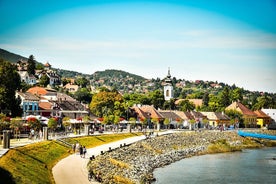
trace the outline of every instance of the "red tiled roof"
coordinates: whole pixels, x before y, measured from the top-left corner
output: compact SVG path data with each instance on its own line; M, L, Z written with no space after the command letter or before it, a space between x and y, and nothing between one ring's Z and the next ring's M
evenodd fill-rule
M257 118L269 118L271 117L267 115L267 114L260 110L257 110L253 112L257 115Z
M252 116L256 116L256 114L241 103L239 102L234 102L225 109L232 109L237 110L241 112L243 113L241 114Z
M202 106L203 102L203 100L201 99L188 99L190 103L191 102L196 106ZM179 99L175 101L176 106L177 105L181 102L187 99Z
M194 103L195 106L202 106L203 102L203 100L201 99L187 99L191 102Z
M43 110L48 110L52 108L52 103L48 102L39 102L39 108Z
M194 119L194 118L191 113L186 111L187 112L179 111L173 111L184 120L190 120Z
M164 117L162 118L166 118L171 119L175 121L181 120L182 118L176 113L174 112L176 111L164 110L159 110L158 112Z
M146 113L150 113L151 114L151 118L159 118L157 119L164 118L162 116L153 106L145 105L146 106L142 106L140 109Z
M35 86L37 87L33 87L27 90L27 92L28 92L35 95L44 95L48 93L48 92L45 88L39 87Z
M148 114L140 109L139 107L135 106L131 108L134 109L136 113L137 113L139 118L146 119L150 118L149 117Z
M48 62L43 65L46 67L50 67L51 65L50 66L49 62Z

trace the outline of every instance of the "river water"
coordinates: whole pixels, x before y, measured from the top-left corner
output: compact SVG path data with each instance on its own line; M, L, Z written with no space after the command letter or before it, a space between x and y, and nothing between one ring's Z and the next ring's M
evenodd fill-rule
M243 184L272 184L276 184L276 147L271 148L257 149L247 149L240 152L217 154L197 156L189 158L184 159L162 168L159 168L154 171L154 177L158 180L153 184L185 184L183 183L192 184L238 184L242 183Z

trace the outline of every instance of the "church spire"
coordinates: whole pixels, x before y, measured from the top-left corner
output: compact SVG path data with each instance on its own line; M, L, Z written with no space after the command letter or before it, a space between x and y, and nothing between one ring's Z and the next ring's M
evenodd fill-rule
M164 86L164 99L167 101L172 99L174 94L172 82L171 78L170 69L169 67L168 70L168 74L166 78L165 77L165 82L166 84Z
M167 78L171 78L170 70L170 66L168 69L168 73Z
M171 76L170 71L170 66L168 69L168 73L166 79L165 80L166 84L170 84L168 85L172 84Z

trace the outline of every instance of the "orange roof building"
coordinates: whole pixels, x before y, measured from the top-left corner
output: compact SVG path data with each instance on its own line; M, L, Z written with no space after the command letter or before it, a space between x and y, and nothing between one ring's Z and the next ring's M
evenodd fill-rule
M243 103L237 102L233 102L232 104L225 108L227 109L224 110L235 110L239 112L243 115L243 120L246 127L256 127L257 121L257 115L252 111L242 104Z
M33 87L27 90L27 92L32 93L30 94L41 96L42 95L46 95L48 92L45 88L36 86L34 87Z
M257 125L262 128L264 126L270 124L271 120L271 117L269 116L261 110L257 110L253 112L257 115Z

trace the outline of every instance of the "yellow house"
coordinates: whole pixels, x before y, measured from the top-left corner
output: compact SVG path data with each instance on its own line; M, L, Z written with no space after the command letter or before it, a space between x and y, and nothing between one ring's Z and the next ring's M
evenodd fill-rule
M217 127L219 125L224 125L222 124L229 125L230 123L230 119L227 115L222 112L201 112L203 115L207 116L208 122L209 120L209 125L213 127Z
M225 108L227 109L224 110L235 110L239 112L244 116L242 116L245 126L248 127L255 127L257 126L256 122L257 124L257 115L252 111L242 104L243 103L237 102L233 102L232 104Z
M271 117L266 114L262 111L261 110L257 110L253 112L257 115L257 125L261 128L264 126L268 125L270 123L271 119Z

